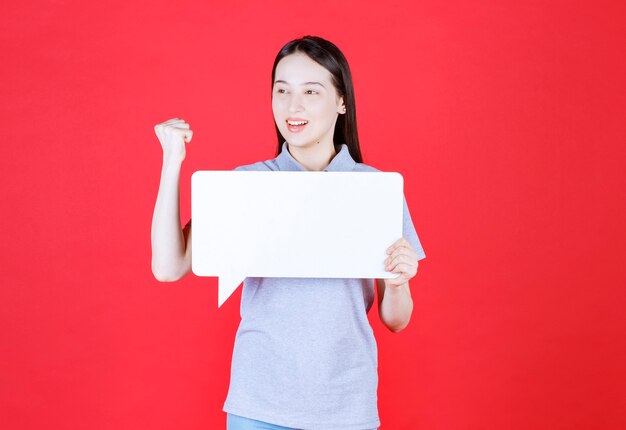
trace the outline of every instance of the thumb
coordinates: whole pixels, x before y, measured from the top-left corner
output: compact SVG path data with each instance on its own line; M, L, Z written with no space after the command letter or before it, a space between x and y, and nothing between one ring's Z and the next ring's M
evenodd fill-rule
M193 131L189 130L187 130L183 133L184 135L184 139L186 143L190 142L192 138L193 134Z

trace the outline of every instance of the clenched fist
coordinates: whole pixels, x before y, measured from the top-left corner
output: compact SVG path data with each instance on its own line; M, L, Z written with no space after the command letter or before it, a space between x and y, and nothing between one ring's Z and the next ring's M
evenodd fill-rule
M174 118L159 124L155 125L154 129L163 149L164 158L173 159L173 160L182 162L186 156L185 143L191 142L193 132L190 128L189 124L185 123L183 119Z

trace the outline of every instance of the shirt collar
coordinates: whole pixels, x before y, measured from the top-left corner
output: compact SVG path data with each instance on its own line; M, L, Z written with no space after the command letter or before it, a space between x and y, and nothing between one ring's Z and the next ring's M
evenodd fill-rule
M341 144L339 152L334 157L329 164L323 171L352 171L356 164L349 152L347 144ZM289 152L287 142L285 141L282 146L281 152L275 159L280 171L307 171L297 160L295 160Z

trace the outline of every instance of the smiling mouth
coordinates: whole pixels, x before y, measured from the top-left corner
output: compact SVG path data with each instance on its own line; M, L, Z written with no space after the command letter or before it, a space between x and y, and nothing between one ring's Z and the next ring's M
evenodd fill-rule
M308 121L304 120L287 120L286 123L287 123L287 127L290 132L295 133L302 131L308 123Z

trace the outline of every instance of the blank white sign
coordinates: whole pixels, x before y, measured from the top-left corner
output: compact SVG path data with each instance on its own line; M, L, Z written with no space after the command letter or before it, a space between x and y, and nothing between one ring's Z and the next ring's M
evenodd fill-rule
M394 278L399 275L385 271L386 249L402 236L403 208L403 178L399 173L389 172L197 171L192 176L191 196L193 226L192 255L192 271L199 276L219 276L218 306L222 305L246 277L375 278Z

